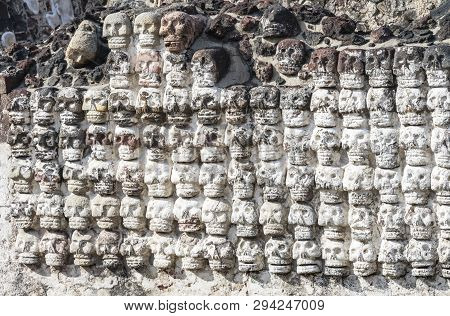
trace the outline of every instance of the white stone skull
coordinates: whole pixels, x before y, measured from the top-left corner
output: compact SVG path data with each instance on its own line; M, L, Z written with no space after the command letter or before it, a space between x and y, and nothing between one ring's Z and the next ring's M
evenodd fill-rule
M399 167L400 163L399 156L399 130L396 128L372 128L370 132L371 149L375 156L377 166L384 169L393 169Z
M342 89L339 95L339 100L338 107L339 111L343 116L343 126L349 128L361 128L366 126L366 119L364 115L364 111L366 110L366 93L364 90Z
M430 239L432 234L432 230L436 223L435 219L435 215L432 210L432 209L426 206L406 205L405 210L405 223L410 226L410 231L412 238L419 239Z
M45 262L48 266L55 267L60 267L64 265L66 261L67 257L69 253L69 244L68 239L66 233L62 232L56 232L46 231L44 235L41 239L39 247L41 253L45 254Z
M282 109L282 114L284 125L288 127L299 127L308 126L310 122L311 114L309 110L309 103L310 105L312 90L308 87L295 86L293 87L285 87L280 90L280 106Z
M40 263L40 259L41 255L39 247L39 243L40 241L38 233L34 231L30 231L20 230L17 236L14 249L17 255L19 263L27 265L36 265Z
M316 127L313 131L310 142L310 146L312 150L316 151L319 164L323 166L330 166L337 162L340 156L339 151L341 143L340 142L340 136L338 130L334 128L328 128Z
M138 160L134 160L130 161L120 160L117 166L116 179L121 184L124 195L137 196L142 192L144 184L144 173L141 168L141 165Z
M428 89L427 98L427 106L430 111L432 111L433 125L436 126L446 128L450 123L450 91L448 87L436 87Z
M166 76L166 84L172 87L189 87L191 83L192 79L191 67L190 63L190 59L186 53L176 54L170 52L166 50L163 55L164 64L163 67L163 72Z
M177 257L181 257L182 265L182 269L187 270L200 270L204 268L206 263L204 258L198 257L194 257L194 249L199 246L202 242L201 235L194 233L183 232L178 236L177 241L175 245L175 253Z
M104 195L97 194L91 201L90 207L92 211L92 216L96 221L98 227L102 229L113 229L117 228L120 222L120 200L116 197L112 195Z
M264 269L264 247L263 243L259 240L241 238L238 243L236 250L236 254L238 261L238 270L241 272L253 272L260 271Z
M341 87L345 88L358 89L362 89L365 84L365 78L364 74L365 66L365 51L360 49L345 49L341 51L340 50L339 55L337 69L339 73L339 78Z
M138 42L141 48L150 48L154 47L159 44L159 35L160 23L161 17L157 13L151 12L145 12L136 16L133 28L134 34L138 36Z
M393 204L383 203L379 206L378 215L378 222L382 227L382 238L392 240L402 239L405 233L405 229L406 227L404 219L404 208L397 204Z
M84 95L84 99L82 108L86 113L86 118L89 123L97 124L106 123L108 119L108 111L109 91L106 89L100 89L97 87L88 89Z
M424 89L418 88L401 88L399 87L396 92L396 106L399 118L401 124L406 126L411 125L415 126L418 125L426 125L426 93Z
M435 166L432 171L431 178L431 189L435 192L436 196L436 202L446 205L450 204L450 170L448 169Z
M145 171L144 182L146 183L148 190L148 195L152 197L156 197L161 198L170 197L173 192L173 185L171 182L171 167L167 161L155 161L147 160L145 167Z
M127 266L134 269L142 267L146 265L148 261L150 255L150 251L149 238L138 234L133 233L129 233L129 235L123 239L119 249L120 253L125 259Z
M367 164L370 152L370 135L369 130L365 129L351 129L345 128L342 133L342 148L347 151L348 158L351 164L358 165Z
M194 145L194 133L188 128L181 128L174 126L172 126L169 131L168 138L168 145L172 148L172 152L171 156L173 163L187 163L195 161L197 158L197 151Z
M437 220L441 235L441 238L450 239L450 205L437 205L436 209L435 213L436 211Z
M75 230L72 234L69 249L70 253L74 255L74 264L78 266L90 266L95 264L95 232L91 230L83 231Z
M308 161L311 159L310 146L311 130L304 128L293 128L285 127L284 132L284 136L283 145L284 149L287 153L288 160L290 164L295 165L307 165Z
M199 183L203 188L203 192L206 197L212 197L210 198L220 197L224 196L227 183L227 170L224 164L216 163L209 163L201 165L199 177Z
M132 28L130 20L126 14L122 12L119 12L108 15L103 22L103 36L108 39L108 44L109 48L115 50L120 49L124 49L128 46L130 37L132 32Z
M231 219L231 223L236 224L236 235L239 237L254 237L258 235L258 230L259 222L258 224L259 215L258 208L253 200L243 200L236 197L233 201Z
M25 194L15 193L10 199L10 204L9 211L11 216L14 220L15 226L24 230L32 228L35 221L36 209L36 199L29 194Z
M395 89L391 88L372 88L371 86L367 93L366 101L367 107L370 112L370 120L369 122L372 127L379 127L383 128L388 127L392 127L395 122Z
M35 167L35 180L39 185L41 191L47 193L51 193L56 192L60 190L61 180L62 180L61 173L61 169L59 165L56 161L37 161Z
M295 232L295 239L297 240L314 239L314 226L317 225L317 214L314 208L310 204L304 203L293 203L290 207L288 218L288 224L293 225Z
M434 242L430 240L423 240L411 239L405 249L406 258L413 268L411 272L412 276L430 276L434 275L435 271L434 272L436 262L438 259L436 246Z
M375 248L372 242L363 242L356 240L352 240L349 251L349 258L353 263L353 268L355 275L360 276L367 276L376 273L376 267L377 253Z
M252 162L242 162L234 159L229 162L228 177L228 181L232 188L234 197L240 199L248 199L253 197L256 180L255 170L254 166Z
M95 246L97 255L101 256L102 262L105 267L112 268L117 268L120 264L120 255L119 251L120 249L120 245L122 241L122 237L120 233L116 231L102 230L99 234L97 238Z
M437 128L433 128L431 136L431 148L434 154L434 157L437 165L444 168L450 168L450 132L448 128L441 128L435 127Z
M120 159L128 161L134 160L138 158L140 151L140 142L139 131L137 127L126 127L116 126L114 133L114 141L118 149L118 154Z
M274 202L266 201L260 206L259 224L263 225L263 229L264 235L275 236L281 236L285 234L287 230L288 219L289 209L279 202Z
M315 188L314 175L314 169L310 167L306 166L302 166L288 165L286 179L286 185L289 190L291 195L291 199L296 202L305 202L311 200L314 186Z
M266 258L270 273L279 274L285 274L291 272L292 254L292 247L294 242L291 235L287 234L283 236L273 236L266 242L265 247L264 253Z
M282 130L278 127L266 125L259 125L255 128L253 138L258 147L258 155L260 159L264 161L268 161L277 160L281 158L283 150L283 134Z
M171 180L173 184L175 184L177 196L182 197L194 197L200 193L199 179L200 167L196 164L189 164L175 163L172 168Z
M174 208L174 215L175 219L178 223L178 229L182 232L192 232L199 231L202 227L201 217L202 213L201 206L201 201L197 198L188 198L180 197L175 201Z
M200 149L200 158L201 162L206 163L214 163L221 162L225 161L227 156L226 152L225 137L225 130L222 126L214 125L199 125L195 133L194 140L194 145Z
M139 78L138 85L145 87L160 87L162 79L161 73L163 72L163 60L159 51L148 49L142 49L138 50L135 65L135 71L139 74Z
M82 230L86 229L90 226L91 218L91 212L90 205L88 197L71 193L70 195L65 198L64 207L64 213L65 217L69 219L69 228Z
M424 48L416 46L407 46L395 48L395 54L394 58L393 71L397 78L397 83L399 87L418 87L424 83L425 79L425 75L422 66L423 54Z
M145 215L146 209L143 204L143 201L139 197L131 196L124 196L121 201L120 211L120 215L123 220L123 226L128 229L138 231L144 229L146 225L146 220Z
M220 198L211 198L207 197L204 201L202 207L202 222L206 225L206 234L221 235L227 235L229 228L230 228L232 207L228 203L226 199Z
M310 274L317 273L321 272L321 268L322 264L320 258L321 260L321 249L317 241L313 240L297 240L293 245L292 253L293 255L293 259L296 260L298 274Z
M256 177L258 185L263 188L264 199L267 201L272 201L283 200L285 197L285 192L286 170L281 160L276 160L274 161L262 161L258 164L257 168Z
M337 75L338 53L335 48L318 48L312 52L308 68L312 75L313 80L316 88L329 87L335 87L337 84Z
M198 111L197 116L199 124L217 124L220 120L221 116L220 99L220 89L213 87L196 87L192 93L192 108L194 111Z
M148 202L146 216L150 221L149 227L151 231L166 233L170 233L173 229L174 213L174 203L172 199L155 197L151 197Z
M400 188L401 182L401 175L399 171L395 169L386 169L376 168L374 174L374 188L379 191L380 197L381 202L388 203L398 203L399 199Z
M405 241L396 239L394 240L390 240L383 239L381 242L378 259L378 261L382 263L382 275L390 277L399 277L405 274L406 267L404 261L406 261L405 252Z
M88 178L93 185L94 192L104 195L109 195L115 193L115 173L114 166L113 162L109 161L103 161L93 159L89 161L86 173L88 174Z
M424 127L412 126L400 127L400 138L399 136L400 146L406 151L406 164L413 166L419 166L426 165L429 160L430 138L429 131Z
M394 53L394 49L390 48L379 48L375 49L370 49L365 52L366 56L366 60L365 67L366 72L369 77L369 85L372 87L389 87L393 85L394 78L392 69L393 63Z
M426 204L428 200L429 192L431 185L431 171L429 167L425 167L413 166L406 165L404 169L401 186L404 194L406 203L411 204Z
M241 159L250 158L252 151L253 139L253 135L252 126L248 125L239 125L239 126L228 124L225 132L225 136L224 141L228 148L230 155L232 159Z
M334 89L329 89L320 88L315 90L312 94L311 99L310 109L314 112L314 122L316 126L321 127L335 127L337 123L337 113L339 106L339 99L340 95L338 90Z
M281 121L282 117L282 113L279 107L280 92L278 88L270 86L260 86L250 89L250 107L253 109L255 122L258 124L265 124L272 125L276 124Z
M325 239L322 248L322 259L326 260L324 261L325 266L324 273L328 275L342 276L348 273L347 269L348 269L349 262L348 251L345 245L343 240Z

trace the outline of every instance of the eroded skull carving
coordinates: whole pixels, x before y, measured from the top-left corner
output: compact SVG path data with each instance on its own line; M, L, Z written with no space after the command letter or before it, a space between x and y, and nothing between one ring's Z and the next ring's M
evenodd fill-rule
M122 237L120 233L116 231L102 230L99 234L97 238L95 246L97 255L101 256L102 262L105 267L110 268L117 268L120 264L120 258L119 253L120 245L122 241Z
M324 263L325 265L324 274L332 276L344 276L348 274L348 266L349 262L348 253L345 245L343 240L325 239L325 242L322 246L322 257L325 261Z
M439 127L445 127L449 126L450 122L450 91L448 87L438 87L429 89L427 96L427 106L430 111L432 111L433 125Z
M199 125L195 133L194 141L194 145L200 148L200 158L201 162L206 163L214 163L221 162L225 161L227 156L226 152L225 137L225 131L222 126Z
M36 265L40 263L40 259L41 255L39 247L39 243L40 241L38 233L34 231L28 231L20 230L17 236L15 244L15 251L17 254L19 263L27 265Z
M197 50L194 54L192 58L192 69L194 80L194 86L201 87L212 87L224 76L228 69L230 62L229 53L223 48L207 48L205 49Z
M171 268L174 264L175 258L175 237L170 234L165 234L155 233L151 238L150 243L151 251L154 257L153 266L158 269L162 270Z
M206 225L206 234L219 235L226 235L229 229L231 221L231 207L225 199L217 198L211 198L207 197L204 201L202 207L202 222Z
M209 265L212 271L216 271L223 272L228 270L234 267L235 255L235 250L233 244L228 240L226 236L210 235L203 240L199 245L193 249L194 255L196 257L202 257L208 260Z
M412 166L406 165L404 169L401 186L403 191L406 203L415 205L416 204L426 204L428 200L429 195L429 191L431 187L431 172L430 168L426 167Z
M406 258L413 268L411 272L413 276L422 277L431 276L435 274L435 264L438 259L436 245L430 240L423 240L411 239L405 249Z
M297 166L306 165L311 157L310 146L311 130L307 129L299 128L293 128L285 127L284 131L284 135L283 146L287 154L288 162L293 165L299 165Z
M67 125L61 125L59 133L59 148L62 149L62 156L64 160L69 161L77 161L82 159L83 157L85 145L85 131L81 129L77 126Z
M311 141L310 145L312 150L316 151L318 160L320 165L325 166L330 166L336 163L340 157L339 153L340 145L340 137L336 129L326 128L322 128L318 127L313 130L313 133L311 137Z
M289 209L279 202L274 202L266 201L260 206L259 224L263 225L263 229L264 235L274 236L278 236L283 235L286 233L288 218Z
M422 68L422 64L424 48L415 46L409 46L405 47L401 47L395 48L395 54L394 58L393 71L397 78L397 83L399 87L418 87L423 84L425 80L425 76L424 72Z
M450 168L450 130L447 128L433 128L431 138L431 148L434 153L434 157L437 165L444 168Z
M439 245L437 250L438 252L439 261L441 265L441 272L443 277L448 279L450 276L450 240L448 239L440 239L439 241Z
M57 110L61 111L60 116L60 120L62 124L71 125L75 125L81 122L84 118L84 114L82 109L83 103L83 94L81 90L76 88L70 88L67 87L60 89L57 95Z
M378 261L382 263L382 273L384 276L396 278L403 276L406 272L406 268L405 263L406 259L405 254L405 242L402 240L390 240L382 239L380 247Z
M435 215L431 209L431 208L424 206L410 205L406 205L405 210L405 223L410 226L410 231L412 238L417 239L431 239L432 230L436 223L435 220Z
M133 30L135 35L138 35L138 41L141 48L150 48L156 46L159 42L159 35L160 23L161 17L157 13L151 12L143 12L135 17Z
M286 186L290 191L291 195L291 199L296 202L306 202L312 199L312 192L315 185L314 180L314 169L310 167L306 166L301 166L289 165L287 169L286 182Z
M293 203L291 205L288 217L288 224L294 225L295 235L295 240L299 240L314 239L314 227L317 223L317 216L316 212L312 206L306 203Z
M293 37L300 33L300 27L298 23L295 15L286 8L278 4L274 4L266 8L262 17L260 25L262 36L266 38Z
M390 48L377 48L379 49L366 50L366 59L365 68L366 72L369 77L369 85L372 87L389 87L393 85L393 72L392 70L394 54L394 49Z
M15 89L10 94L10 102L5 106L8 111L9 122L15 125L25 125L30 124L31 120L30 115L30 92L25 89Z
M169 131L168 139L168 143L172 150L171 158L174 163L187 163L192 162L196 160L198 155L197 151L194 145L194 132L189 128L181 128L176 126L172 126Z
M273 161L268 161L270 162L262 161L260 162L257 167L256 177L258 185L263 188L264 200L269 201L279 201L284 200L285 196L285 192L286 170L283 165L281 160L277 160Z
M339 101L340 95L338 90L334 89L321 89L323 88L315 90L312 94L311 99L311 111L314 111L314 121L317 127L335 127L337 123L337 113L339 106Z
M79 24L78 28L75 32L68 45L65 55L66 59L68 63L76 68L80 68L96 60L97 54L100 49L99 44L100 34L99 30L97 26L94 22L88 20L84 20Z
M399 154L399 130L395 128L372 128L370 132L371 149L375 156L377 166L384 169L392 169L396 168L400 165Z
M110 79L109 83L111 88L116 89L127 89L129 86L129 78L128 78L131 73L131 67L130 56L126 53L122 51L111 51L108 57L107 65L110 65L109 70Z
M358 128L365 127L366 123L366 120L364 116L364 112L366 109L366 92L362 90L343 89L340 91L339 98L339 102L338 106L340 114L343 114L343 126L349 128Z
M91 212L89 200L87 196L77 195L72 193L65 198L64 205L64 213L65 217L69 219L69 228L82 230L87 229L90 225L91 216Z
M166 85L173 87L189 87L191 83L191 69L190 58L187 53L172 53L166 50L163 55L164 63L163 68L163 72L166 76Z
M115 191L115 175L114 164L109 161L92 160L88 162L88 167L86 172L89 180L93 183L93 188L96 193L104 195L112 195Z
M138 196L142 192L143 188L144 173L143 172L140 163L136 160L130 161L126 161L120 160L117 167L116 180L121 183L123 193L130 196Z
M126 196L121 199L120 214L123 220L123 226L128 229L137 231L141 230L146 226L145 209L143 202L139 197L131 196Z
M339 167L325 166L320 166L320 165L316 167L315 174L315 178L316 188L321 190L320 193L320 198L322 202L334 204L342 202L342 198L340 192L343 186L342 182L344 174L344 169Z
M86 112L86 120L91 123L96 124L106 123L108 118L108 107L109 91L106 89L90 88L85 92L82 110Z
M384 203L390 203L394 204L399 202L399 197L401 181L401 175L399 171L395 169L386 169L376 168L374 174L374 186L379 192L380 197L380 201Z
M30 100L30 109L33 114L33 120L37 125L45 126L53 124L55 119L54 114L56 103L56 99L57 89L50 87L43 87L35 90L32 94Z
M200 170L199 179L199 183L203 188L203 192L205 196L213 198L220 197L224 196L227 182L227 171L226 167L222 164L216 163L210 163L206 164L202 164Z
M432 87L447 86L450 84L449 79L450 57L450 47L446 45L437 45L435 46L426 48L423 61L423 66L426 72L428 84Z
M95 264L95 232L90 230L82 232L76 229L72 234L69 249L70 253L74 255L74 264L78 266L90 266Z
M339 55L337 69L339 73L340 85L344 88L356 89L360 89L364 87L365 83L364 71L365 67L365 55L363 50L355 49L346 49L338 53Z
M163 126L153 125L147 125L144 129L142 133L143 139L143 144L147 149L146 157L148 161L162 161L166 158L169 147L168 140L168 133L167 129Z
M370 125L373 127L377 127L384 128L393 126L395 122L394 118L395 110L395 90L391 88L374 88L370 87L368 91L366 101L367 107L370 112Z
M219 104L220 96L220 90L216 88L212 87L198 87L193 89L192 102L192 110L197 111L197 116L199 124L217 124L220 120L221 115L220 102Z
M37 161L35 165L35 181L39 184L41 191L47 193L51 193L59 191L62 178L61 175L61 169L58 163L54 161Z
M406 126L411 125L415 126L418 125L426 125L426 95L424 90L419 88L398 88L396 94L396 102L397 110L399 118L401 124Z
M229 124L226 129L224 142L228 147L229 152L232 159L245 159L250 157L252 152L253 138L253 133L252 126L248 125L240 125L238 126Z
M132 32L132 28L130 20L126 14L121 12L117 12L109 15L106 17L103 23L103 36L108 39L108 44L109 48L114 50L126 48L128 46L130 37Z
M112 155L113 134L110 130L108 126L103 124L90 124L86 132L86 137L85 141L86 145L90 146L91 152L91 158L104 161L110 159Z
M185 88L180 88L168 86L165 90L164 96L163 107L164 112L167 113L169 123L177 125L184 125L188 124L191 120L192 111L191 104L191 97L190 90Z
M239 237L253 237L257 236L258 232L258 222L259 216L258 209L254 201L250 200L243 200L236 198L233 202L231 218L231 223L236 224L236 235Z
M378 222L382 227L382 235L384 239L391 240L397 240L403 239L405 232L406 227L404 219L404 208L398 204L394 204L382 203L379 208L378 215Z
M436 196L436 200L439 204L450 205L450 169L442 168L437 166L433 168L431 176L431 189L435 192Z
M347 219L348 215L345 208L343 204L328 204L321 202L319 206L318 213L318 225L324 227L324 237L331 239L345 239L345 228L347 225Z
M64 265L68 254L69 254L69 244L67 236L64 232L53 232L47 231L42 238L40 242L39 248L41 253L45 254L45 262L48 266L55 267L60 267Z
M199 179L200 167L196 164L189 164L175 163L172 170L171 179L172 183L175 184L177 196L182 197L194 197L200 193Z
M11 197L10 202L10 209L9 207L11 217L14 219L15 226L24 230L32 228L35 221L36 209L36 201L34 197L32 197L28 194L16 194Z
M368 164L368 160L370 152L370 132L366 129L344 129L342 133L342 148L347 151L348 158L350 163L354 165L361 165Z
M302 41L295 39L282 39L277 45L275 57L275 66L278 71L282 74L289 76L296 75L300 71L302 66L304 62L305 54L305 45Z
M232 187L233 191L233 196L239 199L248 199L253 197L254 189L256 181L255 169L252 162L242 162L232 159L229 165L228 174L228 179L229 183Z
M117 197L113 196L104 196L97 194L91 201L91 205L90 205L92 212L92 216L96 221L98 227L102 229L114 229L118 227L120 220L120 201Z
M161 20L161 26L159 34L164 37L164 43L167 50L172 53L180 53L187 49L191 46L198 34L201 28L198 21L196 21L194 17L186 13L179 11L176 11L165 14Z
M174 208L174 216L178 223L178 227L180 231L185 232L194 232L200 230L202 227L201 216L202 212L201 207L201 202L196 198L186 198L180 197L175 201Z
M35 158L42 161L46 161L54 159L57 155L58 139L58 134L54 128L50 127L35 125L31 133L32 138L31 145L34 146L35 151L34 152ZM15 139L21 142L16 146L21 147L26 144L24 137L23 133L18 133L18 137ZM13 149L15 149L14 146L13 144Z
M249 112L249 96L248 91L246 87L237 85L238 86L232 86L228 88L222 90L221 99L221 104L224 109L225 107L226 119L227 123L237 125L245 123L247 119L247 115Z
M49 136L58 136L56 135L47 135L50 134L45 132L49 129L43 127L35 126L31 132L27 125L11 125L8 130L7 135L6 141L9 146L11 150L11 155L16 158L29 157L31 152L30 144L37 147L38 146L41 150L45 149L43 147L47 145L46 142L47 140L53 149L52 137ZM45 152L36 151L34 155L41 155L42 158ZM47 154L52 156L53 151ZM43 145L39 146L39 144L40 143Z
M402 126L400 129L400 138L399 136L400 145L405 151L405 159L407 164L411 166L418 166L427 165L429 158L429 146L430 142L429 133L426 128L422 127L414 126Z
M109 110L112 114L113 120L120 126L124 127L133 125L137 123L136 110L134 104L134 93L129 90L115 90L109 94Z
M159 87L161 84L161 74L163 70L163 63L162 58L159 52L154 50L139 50L137 54L135 70L139 75L139 79L138 84L145 87Z
M272 125L276 124L281 121L282 117L282 113L279 107L279 103L280 95L278 88L270 86L258 86L250 90L250 106L254 111L254 119L257 124Z
M287 87L280 89L280 106L282 109L282 115L285 126L290 127L299 127L308 126L310 121L310 115L309 106L311 98L311 90L308 88L302 87Z
M349 192L348 197L349 203L353 205L369 205L372 201L372 195L371 191L373 188L373 168L369 167L370 166L348 164L344 169L343 184L343 189Z
M171 196L173 192L173 185L170 180L171 178L171 167L167 161L155 161L147 160L145 167L145 171L144 182L146 183L148 190L148 195L154 197L158 197L162 198Z
M150 219L150 230L157 232L167 233L172 231L173 227L174 215L174 204L171 199L154 197L150 199L147 206L147 210L146 217Z
M236 254L238 261L238 270L242 272L254 272L263 270L264 266L264 247L263 243L259 240L247 239L241 238L237 246L236 250Z
M293 245L292 253L294 261L296 259L297 271L298 274L312 274L321 272L322 263L320 259L321 259L321 250L318 244L315 240L297 240Z
M281 158L283 154L283 133L281 129L277 126L263 125L258 125L254 130L253 140L257 144L258 148L258 154L259 158L263 161L272 161L277 160Z
M114 142L118 148L118 152L119 158L126 161L131 160L137 159L139 157L140 147L140 143L139 132L136 127L126 127L116 126L114 137Z
M32 193L32 183L34 176L34 172L33 165L34 165L31 159L19 159L13 158L10 162L9 178L10 180L9 189L11 193Z
M61 195L53 193L47 193L43 192L38 195L36 206L36 215L39 217L40 227L45 229L52 230L61 230L66 228L67 223L64 217L64 199Z
M371 242L364 242L357 240L352 240L349 251L349 258L353 263L353 270L356 276L367 276L376 273L376 265L377 255L376 250L374 246Z
M146 265L148 261L150 254L150 247L149 238L140 235L135 233L129 233L129 235L124 238L121 244L119 249L120 253L125 259L127 266L134 269L142 267Z
M312 75L313 80L316 88L329 87L335 87L337 83L337 75L338 53L335 48L318 48L312 53L308 67Z
M286 234L283 236L273 236L266 242L265 247L264 253L267 260L268 267L270 273L279 274L285 274L291 272L292 254L292 247L294 242L291 235Z
M203 269L206 263L204 258L196 256L195 249L198 248L202 241L200 234L184 232L178 238L175 247L175 253L177 257L181 257L182 263L182 269L187 270L198 270Z

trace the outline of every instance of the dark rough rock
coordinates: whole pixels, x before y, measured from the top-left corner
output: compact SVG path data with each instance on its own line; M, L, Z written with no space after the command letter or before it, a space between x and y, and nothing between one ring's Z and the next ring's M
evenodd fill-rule
M257 38L254 42L255 47L255 51L257 55L267 57L275 55L276 49L276 45L270 42L266 41L261 38Z
M322 27L324 35L333 39L342 40L347 38L351 34L355 31L356 27L356 22L351 19L346 15L343 15L335 17L325 17L322 21Z
M209 21L205 31L205 33L215 38L223 40L230 40L234 41L239 40L241 36L235 27L236 23L238 22L237 19L227 14L221 14Z
M297 20L296 16L290 11L286 8L278 4L267 7L261 19L260 26L262 36L268 38L291 37L298 35L300 32L300 27Z
M304 5L294 4L291 9L297 16L300 20L307 23L316 24L320 23L323 17L328 16L333 16L333 14L329 11L319 6Z
M311 46L315 46L319 44L324 39L324 35L322 33L318 32L312 32L307 30L302 33L302 36L304 40L307 44Z
M239 43L239 51L242 56L243 59L247 61L252 59L252 46L248 37L244 37Z
M273 75L273 68L272 64L265 62L257 60L254 65L254 70L256 78L263 82L267 82L271 80Z
M450 13L449 13L446 15L440 20L439 25L439 30L436 34L436 36L438 40L442 40L449 39L450 37Z
M253 17L249 16L245 16L240 22L241 27L244 32L252 32L256 31L259 23L259 21Z
M390 39L393 35L391 29L387 26L384 26L372 31L370 35L370 38L373 43L382 43Z

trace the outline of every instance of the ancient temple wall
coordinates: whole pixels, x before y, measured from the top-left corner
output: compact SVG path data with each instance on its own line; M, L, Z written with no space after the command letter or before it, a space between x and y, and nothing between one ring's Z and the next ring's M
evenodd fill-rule
M40 84L22 84L1 96L7 120L4 125L6 143L0 144L0 294L150 295L195 294L249 295L264 294L353 295L357 294L428 295L449 295L450 259L450 229L449 80L450 50L447 38L439 39L437 29L413 33L418 42L411 43L399 35L358 32L356 23L347 16L335 16L324 9L293 6L289 9L277 4L251 9L237 5L219 14L181 4L143 9L131 7L104 15L100 24L84 19L63 49L67 69L58 75L42 76ZM103 78L77 80L79 71L102 66ZM311 16L321 13L325 16L316 22ZM70 83L62 75L74 77Z

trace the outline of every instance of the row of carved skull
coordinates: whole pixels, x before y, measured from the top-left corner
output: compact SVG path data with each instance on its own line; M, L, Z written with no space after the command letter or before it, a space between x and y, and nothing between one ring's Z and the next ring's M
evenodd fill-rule
M64 232L46 232L41 238L37 232L19 231L16 242L16 251L20 262L24 264L39 264L43 254L48 266L62 266L66 264L69 253L73 255L75 265L88 266L96 264L98 255L101 259L104 266L115 267L121 263L121 256L125 257L126 264L131 268L137 268L149 264L150 254L153 254L153 266L159 269L173 268L176 258L181 256L184 269L199 269L204 267L206 258L212 270L227 270L233 268L237 256L239 270L244 272L264 270L264 255L271 273L290 273L292 261L296 260L298 273L319 273L322 263L320 259L324 259L327 267L345 267L349 265L349 260L353 262L355 273L365 275L375 272L369 264L376 265L377 257L376 250L372 244L353 240L347 252L344 242L333 240L325 240L322 249L315 240L299 240L294 242L291 237L272 237L264 244L260 240L240 238L236 248L225 236L209 236L203 237L190 233L184 233L177 239L171 234L155 234L151 237L131 234L123 238L119 232L103 230L97 235L93 230L82 231L75 230L69 240ZM378 261L384 263L396 263L408 260L414 266L434 266L438 258L435 246L431 241L412 239L406 247L404 242L387 240L381 246ZM439 246L439 261L445 264L449 262L448 240L441 240Z

